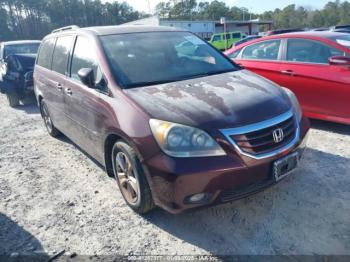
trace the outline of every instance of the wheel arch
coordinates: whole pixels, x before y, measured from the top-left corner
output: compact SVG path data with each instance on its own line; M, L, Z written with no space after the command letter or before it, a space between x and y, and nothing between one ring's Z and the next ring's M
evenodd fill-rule
M123 141L132 147L135 151L141 163L143 158L135 144L125 135L118 132L114 130L107 135L104 141L104 147L103 149L104 153L104 157L105 167L106 171L109 176L114 176L113 173L113 166L111 156L112 150L114 145L116 141L121 140ZM149 180L148 176L146 175L147 176L147 180Z

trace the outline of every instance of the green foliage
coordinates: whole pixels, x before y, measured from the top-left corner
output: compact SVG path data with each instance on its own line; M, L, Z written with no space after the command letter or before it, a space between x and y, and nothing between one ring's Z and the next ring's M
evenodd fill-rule
M127 22L141 18L144 15L135 11L125 2L108 2L104 3L99 0L0 0L0 41L6 41L16 39L40 39L54 29L60 27L70 25L87 26L114 25Z
M52 30L59 27L75 24L81 26L115 25L138 19L144 17L144 15L134 10L125 2L95 0L0 0L0 41L4 41L18 39L40 39ZM246 20L258 18L262 20L274 20L274 28L300 28L327 27L342 24L350 24L350 3L346 1L335 0L326 4L322 10L312 10L292 4L282 9L277 9L259 14L251 14L247 9L234 6L229 8L224 1L217 0L213 1L185 0L170 0L159 3L156 7L156 12L160 18L170 19L207 20L218 20L222 17L226 17L229 20Z

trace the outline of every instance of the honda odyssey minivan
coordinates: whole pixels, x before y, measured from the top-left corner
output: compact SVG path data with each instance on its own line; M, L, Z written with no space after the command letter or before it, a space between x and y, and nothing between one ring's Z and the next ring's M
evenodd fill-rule
M303 116L296 98L293 93L263 78L241 68L210 45L189 32L167 27L131 26L119 26L80 28L73 26L55 30L43 39L37 59L34 75L35 94L48 132L53 137L63 134L103 165L110 176L114 177L127 204L138 213L146 213L157 205L174 214L190 208L232 201L263 189L279 181L296 169L305 147L309 123ZM187 42L194 46L190 52L177 47Z

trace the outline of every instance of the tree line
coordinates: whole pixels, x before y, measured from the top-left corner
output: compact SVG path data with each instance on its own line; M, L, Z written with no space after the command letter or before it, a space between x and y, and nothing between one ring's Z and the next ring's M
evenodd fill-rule
M350 3L347 1L339 1L339 0L328 2L322 9L318 10L293 4L289 5L282 9L276 9L273 11L268 11L261 14L250 13L247 8L240 8L236 6L230 7L223 1L202 2L198 2L195 0L170 0L159 3L156 7L156 12L161 18L179 20L181 19L198 20L208 19L213 20L218 20L222 17L225 17L229 20L246 20L253 19L270 20L274 21L274 29L291 28L310 28L327 27L342 24L350 24Z
M125 2L112 1L106 2L99 0L0 0L0 41L5 41L19 39L40 39L54 29L60 27L74 24L80 26L116 25L145 17L147 15L136 11ZM317 10L292 4L282 9L277 9L260 14L250 13L248 9L235 6L229 6L223 1L202 2L195 0L169 0L157 4L155 12L160 18L177 20L181 19L196 20L219 20L222 16L230 20L246 20L251 19L274 20L274 28L304 28L327 27L339 24L350 24L350 3L347 1L342 1L338 0L329 2L321 9Z
M88 26L111 25L121 24L127 22L141 18L144 14L137 12L125 2L109 2L103 3L99 0L0 0L0 42L4 41L20 39L41 39L53 29L69 25Z

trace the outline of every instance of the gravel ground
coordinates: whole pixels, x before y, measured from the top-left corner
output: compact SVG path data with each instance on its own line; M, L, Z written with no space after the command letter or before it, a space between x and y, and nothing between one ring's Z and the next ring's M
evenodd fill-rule
M9 108L4 97L0 97L0 254L39 252L51 253L65 250L72 253L92 255L119 254L123 255L144 253L156 255L165 254L204 254L226 255L231 254L316 254L325 255L350 254L350 126L346 126L322 122L314 122L305 156L299 170L276 185L260 193L232 203L189 212L175 216L161 210L157 210L143 217L132 212L125 204L115 182L105 174L102 168L65 138L58 140L50 137L45 130L36 106L21 106L16 109Z

